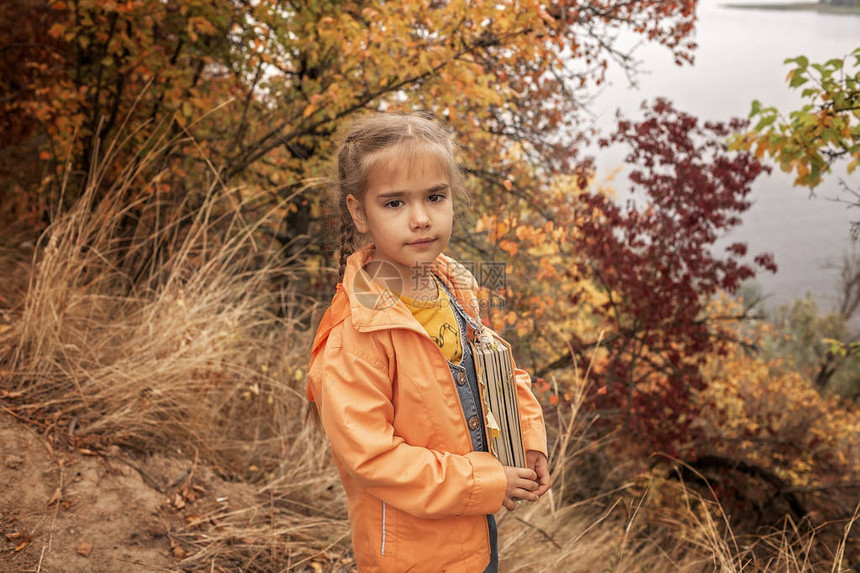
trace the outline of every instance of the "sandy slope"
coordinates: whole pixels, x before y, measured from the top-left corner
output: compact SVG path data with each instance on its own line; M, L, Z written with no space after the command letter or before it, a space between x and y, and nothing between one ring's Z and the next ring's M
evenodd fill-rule
M115 447L105 452L92 452L86 449L54 451L38 433L0 409L0 572L42 571L52 573L98 573L194 570L181 562L191 549L183 546L200 515L211 516L246 502L254 495L248 485L224 482L204 468L196 466L193 460L160 456L141 458Z

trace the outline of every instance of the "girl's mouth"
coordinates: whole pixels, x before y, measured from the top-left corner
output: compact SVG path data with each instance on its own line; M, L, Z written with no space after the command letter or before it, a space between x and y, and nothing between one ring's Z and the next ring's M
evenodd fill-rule
M436 240L432 238L426 238L424 239L420 239L406 244L409 246L418 247L428 246Z

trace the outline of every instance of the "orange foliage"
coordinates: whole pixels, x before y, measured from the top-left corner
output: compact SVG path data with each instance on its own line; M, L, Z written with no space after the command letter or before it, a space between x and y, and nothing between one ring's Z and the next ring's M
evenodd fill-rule
M835 396L822 395L813 386L811 380L780 359L760 359L746 351L739 343L733 343L723 357L712 356L703 372L710 383L699 396L702 406L702 415L697 424L702 430L708 451L719 453L770 468L783 479L794 486L827 485L860 478L860 408ZM771 333L772 327L764 323L746 324L747 343L760 344L765 336Z

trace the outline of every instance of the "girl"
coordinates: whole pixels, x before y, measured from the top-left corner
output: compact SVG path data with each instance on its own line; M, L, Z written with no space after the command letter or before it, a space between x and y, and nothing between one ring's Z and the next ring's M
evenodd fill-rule
M442 253L451 237L454 198L462 192L461 176L454 158L454 144L448 132L438 122L420 115L377 114L357 121L339 147L337 158L337 184L341 214L341 275L331 304L318 327L310 360L308 396L316 405L346 492L356 561L361 572L443 571L476 573L497 570L496 526L493 514L503 507L513 511L517 499L535 501L549 489L545 427L540 407L531 392L528 374L514 370L528 468L503 467L487 450L487 435L468 338L479 321L475 279L464 267ZM370 243L356 250L356 233L370 237Z

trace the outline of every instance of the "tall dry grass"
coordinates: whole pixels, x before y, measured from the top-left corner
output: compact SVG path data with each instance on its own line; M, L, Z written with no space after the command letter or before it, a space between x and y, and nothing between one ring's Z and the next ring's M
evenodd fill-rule
M222 474L246 483L254 499L228 512L215 509L170 534L188 549L181 566L189 570L296 571L351 571L349 530L342 491L323 434L305 417L304 370L309 342L308 315L318 309L288 289L301 261L283 259L258 238L264 220L246 221L234 190L224 190L213 170L197 176L207 183L185 203L139 193L171 144L166 138L152 143L150 152L111 183L95 165L83 196L68 211L57 214L36 248L29 283L16 315L0 340L3 377L0 383L18 416L38 423L60 441L99 437L147 453L158 451L196 457ZM573 402L550 412L553 488L542 500L499 515L501 564L504 571L662 572L853 571L844 551L852 522L845 525L845 536L827 559L814 551L816 532L792 524L752 539L736 539L716 500L669 479L649 486L623 481L624 470L590 463L613 445L605 438L595 439L581 407L589 372L584 372Z
M857 565L846 558L846 546L851 542L850 533L860 518L860 506L849 521L840 524L843 533L836 543L821 539L822 526L813 527L806 523L796 524L787 516L782 526L753 534L737 535L716 496L678 480L657 480L648 485L629 483L623 484L601 496L565 503L552 493L571 485L557 470L553 476L554 489L537 503L500 516L501 570L508 572L544 571L620 573L671 572L694 573L761 573L768 572L813 573L819 572L846 573L857 571ZM556 466L572 460L555 458Z
M545 571L620 573L668 572L697 573L821 572L842 573L857 571L857 564L848 561L846 548L852 541L851 532L860 518L860 503L849 520L839 524L843 534L834 542L829 535L823 540L824 525L796 524L787 516L782 526L744 535L736 534L718 496L701 475L699 484L688 484L679 476L646 476L640 479L629 479L637 473L629 468L610 467L624 464L617 455L608 455L612 463L593 463L603 453L617 449L610 436L598 436L590 430L594 418L582 409L589 378L590 365L583 375L575 370L571 403L557 407L549 414L553 489L537 503L521 505L515 512L503 512L499 515L501 570L508 572Z
M69 434L104 434L121 443L196 448L214 456L240 453L234 441L282 440L295 416L295 401L284 397L301 393L276 374L285 357L297 357L305 351L306 339L296 325L300 315L276 316L278 294L271 287L272 277L290 272L254 240L255 227L244 223L236 209L225 208L224 193L215 193L215 183L203 193L200 205L189 211L185 205L170 205L153 195L135 198L136 173L130 173L105 191L96 175L70 211L58 215L40 240L21 316L12 329L15 344L6 359L8 378L16 390L25 392L29 408L53 412L70 421ZM268 400L250 399L262 395Z
M180 200L141 191L163 176L158 167L177 143L167 128L148 146L150 151L111 183L104 177L115 150L109 149L100 165L95 165L81 197L64 212L57 212L36 246L27 287L0 341L0 384L8 411L41 427L54 444L114 443L132 448L140 455L159 452L192 457L215 468L220 475L252 483L260 502L220 516L218 532L189 531L190 562L219 556L239 562L289 563L342 542L349 530L322 434L305 425L304 367L310 342L307 324L316 307L292 288L302 267L299 260L287 259L266 240L267 215L248 221L237 189L225 189L213 170L195 174L202 186Z

